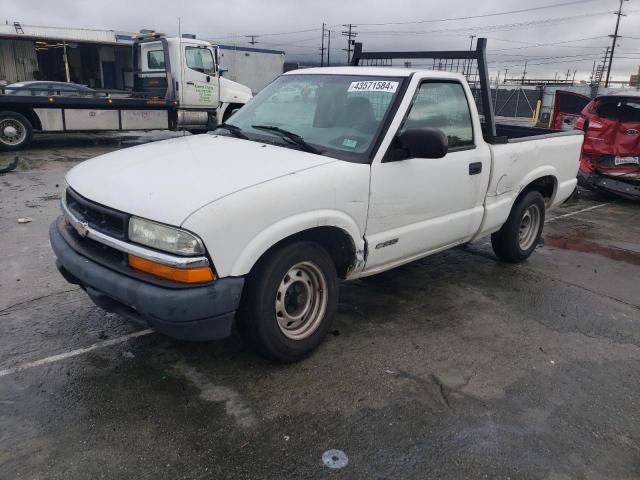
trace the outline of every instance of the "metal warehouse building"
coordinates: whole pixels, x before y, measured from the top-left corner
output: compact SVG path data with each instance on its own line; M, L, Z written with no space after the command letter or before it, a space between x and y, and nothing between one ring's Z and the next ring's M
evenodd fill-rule
M81 83L97 89L125 89L132 87L132 56L131 35L110 30L100 30L23 25L16 22L0 25L0 84L21 81L41 79Z

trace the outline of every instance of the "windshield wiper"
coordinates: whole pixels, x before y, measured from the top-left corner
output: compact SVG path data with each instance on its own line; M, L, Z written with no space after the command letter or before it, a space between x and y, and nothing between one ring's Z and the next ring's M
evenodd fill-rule
M242 139L249 140L249 138L243 131L240 127L230 124L224 123L220 125L215 129L224 129L228 131L234 136Z
M282 137L297 145L307 152L321 155L322 152L308 143L299 135L289 131L276 126L264 125L251 125L252 128L259 130L263 130L271 132L278 134Z

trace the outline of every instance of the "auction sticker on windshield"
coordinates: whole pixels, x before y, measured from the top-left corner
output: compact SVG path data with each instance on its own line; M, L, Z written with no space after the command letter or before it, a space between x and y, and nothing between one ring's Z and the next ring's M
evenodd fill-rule
M400 82L392 81L357 81L351 83L348 89L348 92L357 92L361 91L372 92L384 92L395 93Z

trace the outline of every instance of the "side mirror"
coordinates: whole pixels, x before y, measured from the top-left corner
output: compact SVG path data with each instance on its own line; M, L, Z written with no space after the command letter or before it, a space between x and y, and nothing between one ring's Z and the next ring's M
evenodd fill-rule
M219 76L223 76L225 72L226 72L230 69L222 68L220 68L219 71Z
M400 144L408 153L410 158L433 158L435 159L444 157L448 151L448 138L441 130L433 128L421 127L423 128L408 128L398 135L398 140Z

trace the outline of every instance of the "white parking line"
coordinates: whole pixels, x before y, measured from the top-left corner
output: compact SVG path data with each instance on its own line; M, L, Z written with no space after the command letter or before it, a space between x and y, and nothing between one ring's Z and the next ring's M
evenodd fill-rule
M570 217L582 213L593 210L612 204L614 202L610 202L601 204L589 207L573 212L546 219L544 223L547 223L564 218Z
M44 365L84 354L91 351L107 347L128 341L128 340L154 333L154 329L146 329L112 339L107 340L82 348L44 358L5 369L0 371L0 377L6 376L12 374L35 367Z

